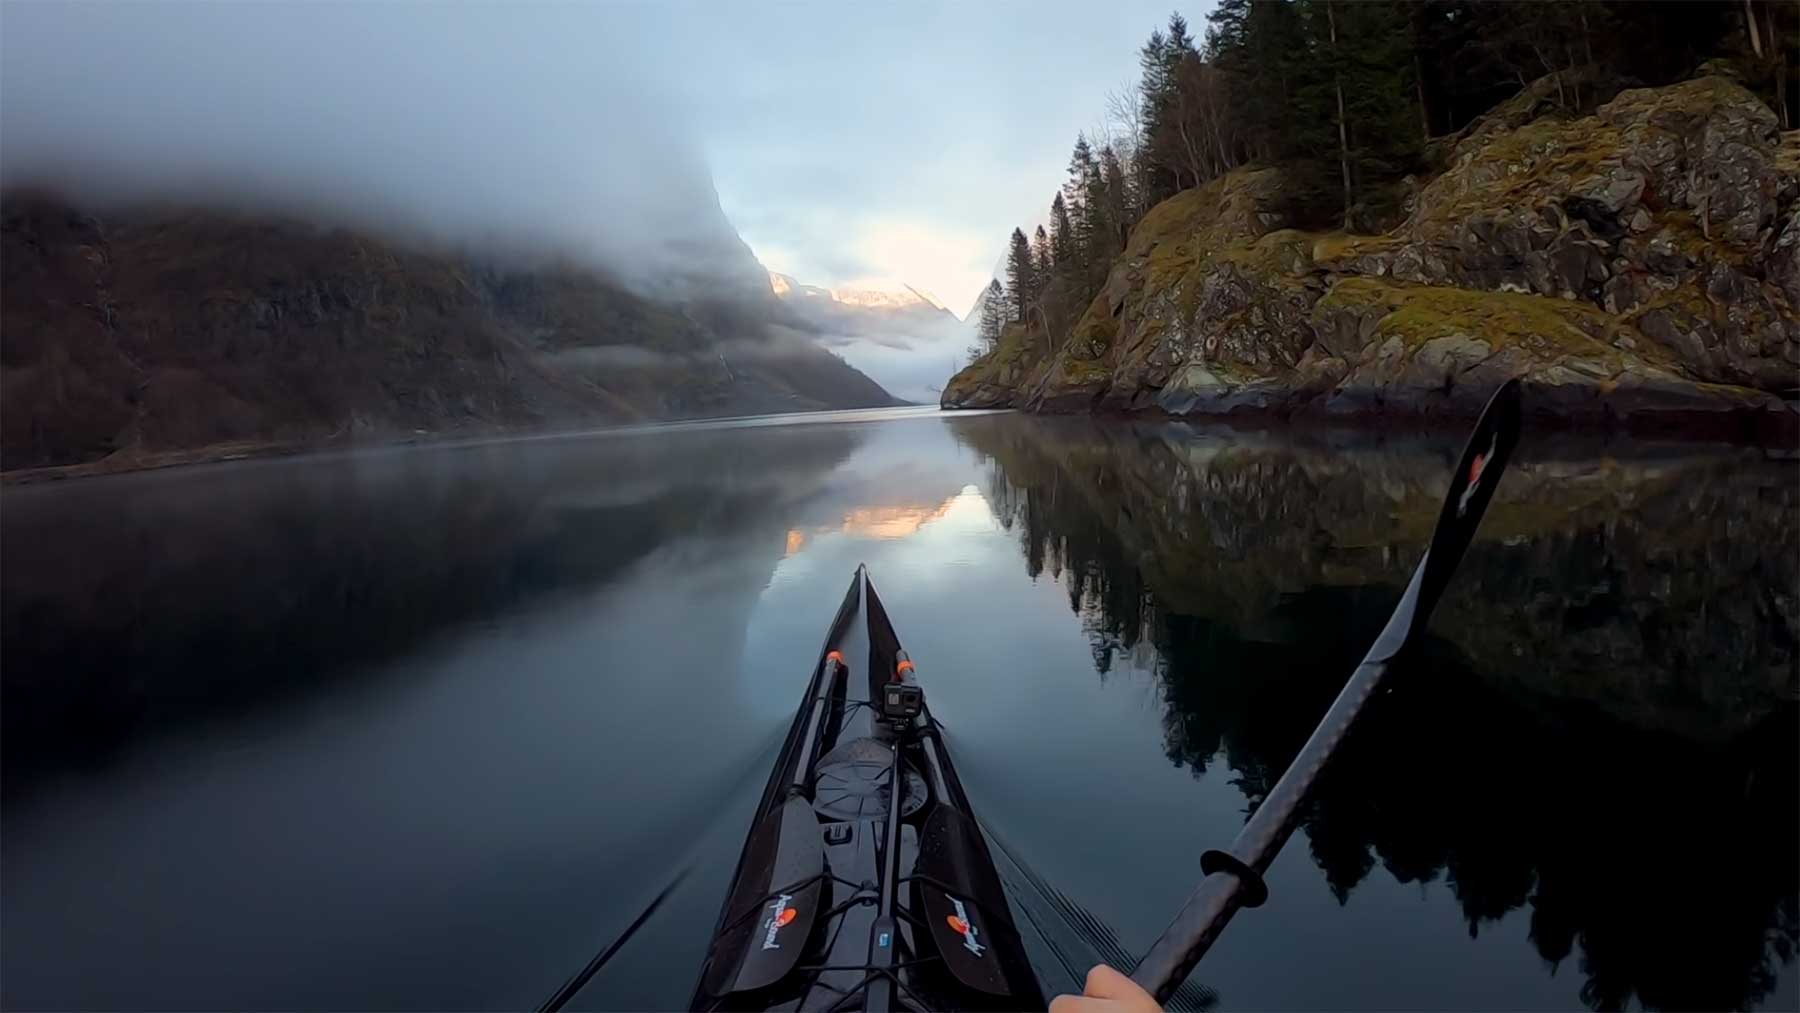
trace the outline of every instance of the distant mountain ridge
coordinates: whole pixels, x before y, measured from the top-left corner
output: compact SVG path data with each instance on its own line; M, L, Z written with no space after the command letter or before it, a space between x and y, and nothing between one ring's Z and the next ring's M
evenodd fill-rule
M785 303L806 312L821 312L848 321L870 319L869 315L914 315L931 319L959 320L940 300L912 285L902 284L900 291L868 289L832 288L801 283L791 275L770 271L768 275L772 293Z
M917 286L898 284L882 289L828 287L803 283L790 275L769 271L767 284L795 329L844 354L849 361L880 380L886 388L900 396L926 402L939 400L942 364L959 355L969 342L968 326L934 296Z
M629 421L903 404L838 356L781 328L790 318L765 283L762 268L715 206L698 210L718 220L692 233L692 269L647 287L568 259L488 261L468 253L415 246L368 232L249 212L173 206L97 212L47 192L13 190L0 200L0 470L76 465L104 471L286 448Z

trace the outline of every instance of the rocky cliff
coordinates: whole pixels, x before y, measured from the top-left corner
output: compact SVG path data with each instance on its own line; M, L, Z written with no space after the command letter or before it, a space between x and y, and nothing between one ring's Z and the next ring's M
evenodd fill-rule
M1281 169L1241 169L1163 202L1142 219L1098 294L1067 335L1011 325L996 348L956 375L945 387L945 407L1013 406L1045 411L1144 410L1176 414L1399 418L1472 415L1502 378L1523 376L1534 412L1573 424L1641 426L1795 440L1799 421L1792 399L1800 371L1800 134L1779 135L1771 110L1741 86L1721 77L1702 77L1665 88L1625 90L1585 118L1529 117L1534 105L1509 103L1443 146L1446 166L1412 193L1407 220L1388 234L1368 236L1296 229Z
M248 214L163 208L95 215L49 195L14 192L0 208L0 466L8 470L72 465L106 470L285 446L336 445L411 436L680 417L897 404L878 384L811 342L772 338L768 324L786 319L760 267L740 241L724 266L716 249L690 259L713 274L675 279L651 295L595 269L570 262L482 262L464 253L410 246L356 230Z

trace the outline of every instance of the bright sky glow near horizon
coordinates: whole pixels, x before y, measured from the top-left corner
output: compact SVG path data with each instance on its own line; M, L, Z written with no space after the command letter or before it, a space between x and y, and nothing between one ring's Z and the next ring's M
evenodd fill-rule
M707 13L692 5L674 5L663 14L674 34L687 19L717 22L702 36L718 44L696 62L702 73L686 87L724 209L767 267L824 286L893 288L904 282L928 291L958 314L965 313L1000 261L1012 227L1040 222L1065 170L1076 134L1102 120L1108 92L1136 84L1138 47L1171 13L1170 0L1133 0L1101 6L1061 1L1031 5L989 2L847 7L791 3ZM1209 2L1180 7L1199 36Z

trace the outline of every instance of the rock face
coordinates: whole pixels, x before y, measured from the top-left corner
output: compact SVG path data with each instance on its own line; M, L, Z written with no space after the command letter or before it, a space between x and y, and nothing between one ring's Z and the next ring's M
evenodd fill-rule
M1177 414L1349 417L1466 416L1507 376L1524 377L1533 412L1577 424L1655 425L1794 441L1800 426L1790 395L1800 381L1800 187L1794 138L1780 138L1773 113L1748 91L1724 78L1703 77L1666 88L1623 90L1588 118L1520 120L1539 104L1506 105L1448 145L1448 166L1419 190L1406 223L1382 237L1298 231L1282 212L1283 179L1277 169L1240 170L1167 200L1146 216L1081 321L1060 341L1018 331L945 385L946 407L1016 406L1041 410L1157 410Z
M8 470L68 465L125 468L166 460L171 453L386 440L416 433L480 433L510 428L898 403L872 380L810 342L767 340L765 330L783 314L749 250L737 244L747 268L716 278L682 278L679 289L651 298L587 267L568 264L498 267L455 254L406 248L366 234L287 221L208 212L163 210L95 217L47 195L12 194L0 208L0 466Z

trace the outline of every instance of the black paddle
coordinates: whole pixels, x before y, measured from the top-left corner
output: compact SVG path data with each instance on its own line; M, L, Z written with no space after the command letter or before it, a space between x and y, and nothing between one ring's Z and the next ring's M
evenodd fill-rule
M1478 526L1517 439L1520 416L1520 385L1516 379L1508 381L1491 397L1463 453L1429 545L1392 617L1296 758L1239 833L1229 851L1207 850L1200 859L1204 878L1132 974L1133 980L1163 1003L1185 979L1239 907L1257 907L1268 897L1262 875L1279 851L1315 779L1393 663L1423 629Z
M592 958L589 963L560 987L554 995L538 1008L539 1013L556 1013L588 983L601 967L613 958L624 945L644 924L676 888L693 870L694 866L690 865L681 870L655 897L649 904L627 927L621 934Z

